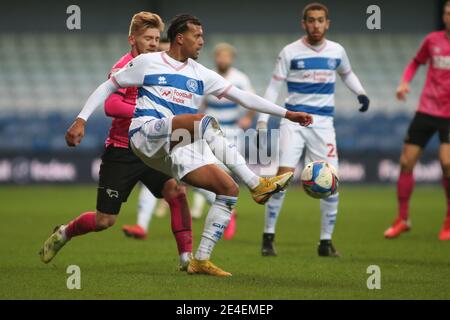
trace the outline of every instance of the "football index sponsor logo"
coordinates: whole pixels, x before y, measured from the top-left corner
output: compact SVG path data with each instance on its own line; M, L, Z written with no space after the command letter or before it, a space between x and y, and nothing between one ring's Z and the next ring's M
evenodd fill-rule
M172 98L172 89L168 88L162 88L161 91L161 96L166 99L169 100L173 99Z

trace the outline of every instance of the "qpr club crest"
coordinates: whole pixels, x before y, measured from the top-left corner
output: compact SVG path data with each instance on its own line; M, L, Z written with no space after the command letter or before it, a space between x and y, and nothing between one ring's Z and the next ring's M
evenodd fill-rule
M193 79L188 79L190 80L187 80L186 84L187 88L190 92L195 93L197 91L198 87L197 81Z
M337 66L336 59L329 59L328 61L328 65L332 71L333 70L336 69L336 64Z
M161 131L162 127L165 125L165 121L161 119L162 120L159 120L155 123L154 128L157 132Z

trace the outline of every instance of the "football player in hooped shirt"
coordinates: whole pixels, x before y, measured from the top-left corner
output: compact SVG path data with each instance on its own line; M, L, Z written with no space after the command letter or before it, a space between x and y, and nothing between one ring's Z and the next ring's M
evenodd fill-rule
M126 66L102 84L91 94L77 119L81 126L73 136L71 141L75 144L81 141L84 129L84 123L98 106L119 88L139 87L137 104L129 131L130 146L136 155L149 166L171 176L192 186L205 189L216 194L216 198L207 215L199 247L188 267L188 274L205 274L228 277L232 275L213 264L210 259L214 246L221 237L229 222L231 213L236 204L239 188L232 178L216 164L219 159L249 188L253 198L258 203L263 204L273 195L284 189L292 178L293 174L289 173L270 178L261 178L251 171L235 146L226 140L216 119L204 114L198 114L198 109L203 99L203 95L213 94L219 97L225 97L249 109L270 114L291 120L299 125L307 126L312 123L312 117L307 113L286 110L254 94L243 91L233 86L221 76L203 66L195 61L204 43L202 24L196 17L189 15L179 15L173 19L167 33L170 41L170 50L166 52L142 54L135 58Z
M137 87L130 87L125 89L119 88L107 98L104 104L106 114L113 118L102 159L99 176L99 183L97 197L97 211L84 213L66 225L59 226L45 243L40 253L42 261L46 263L50 262L56 254L71 238L95 231L105 230L114 224L123 202L127 200L128 196L139 180L143 183L142 190L139 202L144 206L141 210L151 209L152 194L159 198L163 197L169 203L171 211L172 228L177 244L180 256L180 270L186 270L192 254L192 242L191 219L184 187L177 184L176 180L169 176L147 166L128 148L128 130L136 105ZM131 21L128 39L131 46L131 51L121 58L113 67L111 75L118 71L136 56L157 50L161 32L165 26L158 15L148 12L141 12L134 15ZM66 138L69 144L73 146L72 135L77 126L76 122L68 131Z
M272 79L265 93L265 98L271 101L276 101L282 87L287 84L288 94L285 105L287 110L308 112L314 116L314 125L307 128L293 126L290 122L282 120L280 124L279 158L280 160L278 174L293 172L298 165L303 153L306 163L323 159L338 169L338 159L334 126L333 122L336 73L340 76L344 83L356 96L361 106L359 110L363 112L367 111L369 106L369 100L359 80L353 72L345 50L340 44L326 39L325 36L330 24L327 7L319 3L313 3L306 6L303 11L302 25L307 35L284 47L278 57ZM322 216L320 238L318 249L319 256L339 256L331 241L338 210L338 193L328 198L320 200L320 207ZM285 192L281 192L272 197L266 205L265 222L261 252L263 256L275 256L274 241L276 224L285 196ZM257 128L264 131L267 127L268 116L261 115L258 120Z
M403 149L400 159L400 173L397 185L398 215L392 226L385 231L384 236L388 238L396 238L402 233L410 230L409 209L409 202L414 186L413 170L425 147L432 136L437 132L440 140L439 156L443 174L442 184L444 189L447 208L445 221L439 235L439 240L450 240L450 188L449 184L450 176L450 1L447 1L444 6L443 20L445 25L445 30L433 32L426 36L415 56L406 67L400 84L397 90L397 98L404 101L410 90L409 85L420 65L429 64L426 80L415 116L411 123L404 141Z

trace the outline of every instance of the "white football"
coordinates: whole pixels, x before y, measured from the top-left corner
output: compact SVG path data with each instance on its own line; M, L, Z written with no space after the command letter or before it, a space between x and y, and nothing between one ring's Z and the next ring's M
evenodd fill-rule
M331 165L325 161L313 161L306 166L303 170L301 175L301 179L303 187L306 193L310 196L314 198L323 199L328 197L336 193L338 189L339 183L339 178L336 169Z

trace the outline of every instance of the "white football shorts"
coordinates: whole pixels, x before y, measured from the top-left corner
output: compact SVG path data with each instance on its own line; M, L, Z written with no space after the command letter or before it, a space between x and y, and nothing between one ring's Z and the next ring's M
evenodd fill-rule
M314 123L308 127L303 127L286 119L282 119L280 125L279 150L280 158L279 167L296 168L304 154L305 165L313 161L324 160L331 164L338 170L338 156L337 152L335 131L332 117L320 116L314 116Z
M201 139L189 144L182 146L177 146L170 150L170 146L172 127L172 117L167 118L150 120L141 126L140 130L133 134L130 140L130 146L134 153L147 165L154 169L173 177L179 181L187 174L203 166L210 164L218 164L218 161L205 141Z

